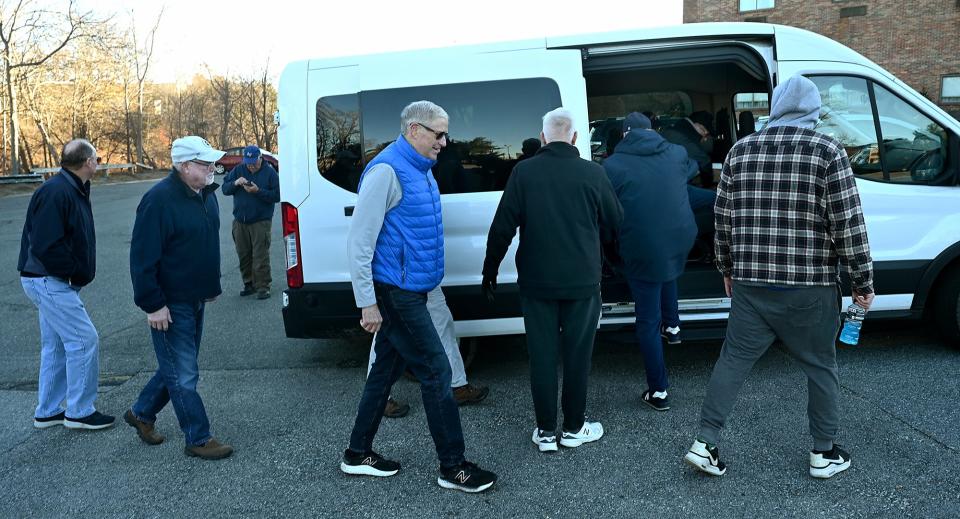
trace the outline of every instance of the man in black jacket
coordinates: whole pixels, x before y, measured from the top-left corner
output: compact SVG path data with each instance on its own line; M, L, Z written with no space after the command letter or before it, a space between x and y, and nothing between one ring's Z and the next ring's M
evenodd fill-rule
M98 334L79 296L79 290L94 280L96 268L96 239L90 199L90 180L95 173L98 160L96 149L87 140L75 139L65 145L62 152L61 171L38 189L30 200L23 230L18 264L23 290L39 311L41 346L41 358L38 391L38 405L35 411L34 426L40 428L62 425L68 428L97 430L109 427L114 423L114 417L97 412L94 407L98 385Z
M518 163L509 179L489 232L483 271L483 290L492 298L499 266L519 226L520 241L516 259L518 279L530 358L531 384L537 424L532 439L541 452L557 451L557 401L558 382L556 371L558 356L563 359L563 388L561 405L565 416L559 445L571 447L598 440L604 433L600 422L585 422L586 390L595 332L600 314L601 244L615 241L622 216L622 209L602 167L582 158L575 145L577 134L571 112L560 107L544 116L541 138L545 145L530 159Z
M207 459L220 459L231 455L233 448L212 438L208 418L196 385L199 378L198 356L206 304L220 295L219 207L216 195L217 184L213 183L214 164L225 154L197 136L186 136L173 141L171 152L173 169L168 177L158 183L144 195L137 209L130 247L130 267L135 304L146 313L159 368L124 417L125 421L136 429L141 440L150 445L160 444L165 438L153 429L158 414L170 401L186 440L185 455Z

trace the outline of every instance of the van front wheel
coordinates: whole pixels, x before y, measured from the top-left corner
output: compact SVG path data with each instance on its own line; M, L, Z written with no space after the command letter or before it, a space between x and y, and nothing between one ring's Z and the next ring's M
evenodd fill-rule
M934 300L933 316L942 336L947 343L956 347L960 348L960 267L955 267L943 278L942 283L937 290L937 296Z

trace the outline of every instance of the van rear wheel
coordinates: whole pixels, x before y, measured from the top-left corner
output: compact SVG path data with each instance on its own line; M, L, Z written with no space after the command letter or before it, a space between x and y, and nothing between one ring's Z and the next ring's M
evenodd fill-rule
M947 344L960 348L960 267L955 267L945 276L937 290L937 295L934 300L933 317L940 332Z

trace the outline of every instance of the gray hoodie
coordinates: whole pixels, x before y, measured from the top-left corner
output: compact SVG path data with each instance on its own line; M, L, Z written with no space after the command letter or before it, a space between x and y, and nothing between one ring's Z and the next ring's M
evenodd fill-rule
M774 89L771 106L770 118L766 127L790 126L813 129L818 121L821 104L821 98L816 84L803 76L795 75L783 82Z

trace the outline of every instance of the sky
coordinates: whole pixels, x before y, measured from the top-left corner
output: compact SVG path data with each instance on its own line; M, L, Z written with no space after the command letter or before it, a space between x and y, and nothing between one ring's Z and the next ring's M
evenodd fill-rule
M138 26L138 35L142 41L164 7L149 76L155 82L186 80L209 67L215 73L255 76L269 60L270 75L275 84L285 64L300 59L330 57L574 34L678 24L682 23L682 0L627 0L538 2L510 0L484 0L480 2L404 0L272 0L256 2L237 0L77 0L81 10L93 10L99 15L112 15L117 23L128 23L132 16Z

